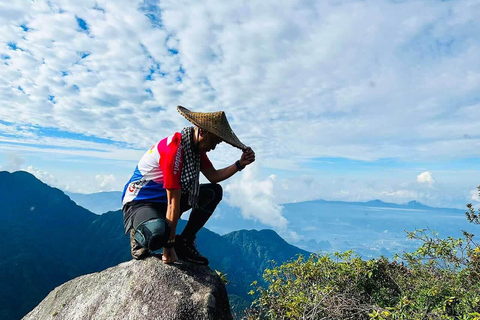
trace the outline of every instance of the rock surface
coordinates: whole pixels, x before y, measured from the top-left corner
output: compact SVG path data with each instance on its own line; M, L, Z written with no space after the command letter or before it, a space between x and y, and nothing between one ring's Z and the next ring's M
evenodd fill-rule
M90 319L100 320L105 319L140 320L151 319L169 320L218 319L232 319L226 290L218 275L208 267L179 262L172 265L165 265L157 257L151 257L140 261L132 260L100 272L86 275L76 278L56 288L34 309L22 319L28 320L49 319L61 320Z

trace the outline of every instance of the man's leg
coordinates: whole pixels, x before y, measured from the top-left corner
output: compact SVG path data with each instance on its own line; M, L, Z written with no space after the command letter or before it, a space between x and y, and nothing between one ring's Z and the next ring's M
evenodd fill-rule
M218 184L204 184L200 185L198 205L191 213L189 219L185 228L180 236L177 236L175 250L180 259L196 263L207 265L209 263L208 259L200 254L196 248L194 241L198 232L206 223L212 214L218 204L222 200L223 192L222 187ZM181 212L188 210L189 209L184 207Z
M132 227L132 229L130 229L130 236L131 254L133 258L137 260L142 259L149 256L150 254L149 250L146 248L141 246L134 238L135 231Z
M190 239L195 239L197 233L206 223L214 211L219 202L222 200L223 192L221 185L217 184L209 183L211 184L202 184L200 187L198 203L198 207L192 210L189 219L185 228L181 234L183 238Z
M166 207L166 203L144 203L138 202L131 206L133 220L132 221L132 227L130 231L130 236L131 254L134 259L142 259L151 255L149 248L141 246L134 237L136 231L139 226L143 223L150 220L160 218L165 220Z

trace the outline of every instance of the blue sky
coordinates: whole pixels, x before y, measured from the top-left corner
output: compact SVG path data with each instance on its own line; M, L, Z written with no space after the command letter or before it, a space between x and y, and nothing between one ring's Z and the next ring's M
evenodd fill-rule
M197 111L225 110L232 127L242 141L256 151L257 163L225 183L226 201L251 211L261 202L265 215L277 218L281 215L281 203L317 199L360 201L376 199L399 203L415 200L434 206L462 207L467 202L479 202L475 188L480 182L480 23L480 4L477 0L453 1L281 1L205 1L199 2L157 1L73 1L18 1L0 4L0 163L2 170L27 170L51 185L74 192L89 192L121 190L143 152L156 142L189 124L175 111L178 104ZM239 150L221 145L209 156L217 168L229 165L239 158Z

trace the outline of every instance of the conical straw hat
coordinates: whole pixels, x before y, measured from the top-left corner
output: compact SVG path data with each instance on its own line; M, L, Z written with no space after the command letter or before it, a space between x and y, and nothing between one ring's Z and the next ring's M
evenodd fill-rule
M240 141L231 128L229 124L224 111L210 112L193 112L181 106L177 106L177 110L189 121L201 128L213 134L227 143L244 151L247 147Z

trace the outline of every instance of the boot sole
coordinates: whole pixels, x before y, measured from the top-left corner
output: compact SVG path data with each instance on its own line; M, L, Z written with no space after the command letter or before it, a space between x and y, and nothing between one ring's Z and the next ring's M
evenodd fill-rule
M201 261L192 259L185 257L178 257L178 259L186 262L197 264L197 265L208 266L209 262Z

